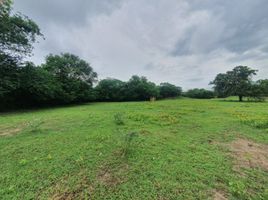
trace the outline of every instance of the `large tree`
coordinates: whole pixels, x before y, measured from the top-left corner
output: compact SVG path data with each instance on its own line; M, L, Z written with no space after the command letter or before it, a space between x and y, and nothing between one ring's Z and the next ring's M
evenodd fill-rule
M215 96L213 91L208 90L204 89L194 88L196 89L191 89L186 92L185 95L186 96L190 98L205 99L210 99L215 97L213 96Z
M176 86L166 82L165 83L161 83L159 87L160 95L161 98L176 97L181 95L182 91L181 87Z
M151 96L152 97L158 97L159 95L159 90L156 85L152 82L148 81L146 77L140 77L136 75L135 75L130 78L130 79L125 85L124 92L124 96L125 100L137 101L144 100L149 100Z
M95 90L97 94L98 100L103 101L122 101L124 98L123 93L124 95L124 91L125 82L121 81L117 79L108 78L106 79L101 80L95 88Z
M268 97L268 79L264 79L262 80L258 80L257 83L261 89L262 93L262 95Z
M30 55L33 47L33 43L35 42L37 37L42 35L38 26L34 21L23 15L18 13L12 14L12 0L1 0L0 3L0 107L4 107L15 102L14 93L19 87L19 79L20 67L21 61L24 56Z
M51 54L46 57L46 62L41 66L45 69L50 72L54 75L60 80L64 82L66 80L70 79L74 79L79 80L88 84L92 86L95 81L96 83L97 77L97 73L93 71L92 67L86 61L81 59L77 56L69 53L62 53L64 54L57 55L53 55Z
M16 103L22 106L45 105L58 103L59 99L61 98L62 90L60 84L52 74L40 67L34 65L33 63L27 62L24 67L20 68L19 78L20 82L18 90L16 92L17 99L21 99Z
M223 97L234 95L239 97L239 101L243 101L243 97L248 95L248 91L249 92L251 88L252 78L253 75L256 75L257 70L252 69L246 66L237 66L231 71L227 71L227 73L223 74L218 74L215 79L210 83L214 85L214 89L217 95Z
M37 36L41 36L42 35L39 28L37 24L26 16L19 13L12 14L12 0L2 0L0 3L0 54L4 54L20 60L23 56L31 54L33 48L33 44L36 40ZM0 61L0 66L5 64L5 59Z
M88 101L93 99L93 91L92 87L94 82L96 82L97 78L97 73L93 71L93 70L89 63L72 54L65 53L60 55L53 55L51 54L46 57L46 62L41 67L45 70L52 74L57 80L60 84L62 89L62 93L61 95L62 99L61 101L65 103L79 102Z

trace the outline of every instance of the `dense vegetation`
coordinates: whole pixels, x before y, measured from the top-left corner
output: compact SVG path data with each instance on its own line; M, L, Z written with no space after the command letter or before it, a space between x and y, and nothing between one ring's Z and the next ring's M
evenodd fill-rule
M220 97L226 97L234 95L239 97L239 101L243 101L243 97L247 96L250 97L258 99L262 99L263 97L268 96L267 89L267 82L268 80L260 80L256 82L252 82L252 76L257 74L257 70L250 69L249 67L245 66L237 66L231 71L227 71L225 74L221 73L216 76L215 80L210 83L214 85L215 93Z
M202 89L194 88L196 89L191 89L187 91L184 95L187 97L191 98L204 99L210 99L215 97L215 95L213 91Z
M37 24L27 17L21 14L12 14L11 9L11 1L5 0L0 5L0 105L0 109L8 109L13 107L46 106L97 101L135 101L148 100L153 97L158 99L182 96L182 88L166 82L158 85L152 82L148 81L146 77L133 76L126 82L114 79L102 79L97 85L97 74L89 63L75 55L67 53L63 53L59 55L48 55L42 65L36 67L33 63L24 61L25 57L31 55L34 43L37 39L43 37ZM252 77L257 71L245 66L239 66L224 74L218 74L213 82L215 93L211 91L203 89L193 89L184 93L185 96L192 98L202 98L225 97L235 95L239 96L241 102L245 96L259 100L268 95L268 80L260 80L256 82L252 82Z

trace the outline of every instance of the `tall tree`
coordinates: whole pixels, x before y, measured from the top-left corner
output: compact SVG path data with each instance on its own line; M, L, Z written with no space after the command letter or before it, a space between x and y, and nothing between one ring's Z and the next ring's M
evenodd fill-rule
M79 80L88 84L92 86L95 81L96 83L97 77L97 73L93 71L93 70L89 63L81 59L77 56L69 53L64 53L60 55L53 55L51 54L46 57L46 63L42 65L42 67L56 76L59 80L64 81L68 79L74 79Z
M109 78L101 80L95 88L98 98L98 100L103 101L122 101L124 98L124 87L126 83L116 79Z
M135 75L130 78L130 79L125 85L124 91L125 100L137 101L142 100L149 100L151 96L152 97L158 97L159 95L159 90L153 82L149 82L146 77L140 77L136 75Z
M61 85L62 91L61 98L62 96L62 102L66 103L79 102L88 101L93 99L93 91L92 87L94 82L96 82L97 78L97 73L93 71L93 70L89 63L72 54L66 53L59 55L53 55L51 54L46 57L46 62L41 67L53 75Z
M249 92L251 88L252 76L256 74L257 70L252 69L246 66L237 66L231 71L227 71L227 73L225 74L218 74L215 79L210 83L214 85L214 89L216 93L220 96L225 96L223 97L234 95L239 97L239 101L243 101L243 97L248 95L248 91Z
M31 54L33 48L32 44L36 41L37 36L42 36L39 28L37 24L26 16L18 13L13 14L11 13L12 9L12 0L3 0L0 4L0 45L0 54L4 54L20 60L23 56ZM5 60L1 60L0 65L4 65Z
M190 98L205 99L210 99L215 97L213 96L215 96L213 91L208 90L204 89L194 88L196 89L191 89L186 92L185 95L186 96Z
M172 97L176 97L181 95L182 91L181 87L178 87L169 83L165 82L167 83L161 83L159 87L160 93L160 97L163 98Z
M257 83L261 89L263 96L264 96L268 97L268 79L264 79L262 80L258 80Z
M42 36L42 35L38 26L34 21L23 15L18 13L12 14L12 0L1 0L0 3L0 103L3 108L7 104L11 104L15 102L14 96L14 92L18 89L19 85L19 76L20 70L19 65L22 58L27 55L30 55L33 48L33 44L38 36Z
M22 106L30 106L37 105L35 106L53 104L57 104L62 94L62 90L59 83L53 75L47 71L40 67L36 66L32 62L27 62L24 67L20 68L19 78L20 82L19 87L16 93L17 98L21 100L17 102Z

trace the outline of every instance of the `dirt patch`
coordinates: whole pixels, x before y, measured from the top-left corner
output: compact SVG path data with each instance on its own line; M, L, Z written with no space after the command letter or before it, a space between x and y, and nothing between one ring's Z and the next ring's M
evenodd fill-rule
M129 167L127 164L122 164L114 168L105 166L101 167L99 171L97 176L97 180L102 184L106 186L113 187L118 185L124 182L126 180L122 177L127 177L123 175L127 172L127 171Z
M97 177L98 181L102 183L103 185L110 186L115 186L120 183L120 180L112 174L112 172L108 170L104 170L100 172Z
M234 141L230 144L227 146L230 148L231 154L234 158L235 160L235 164L234 168L235 170L239 170L241 168L261 168L266 171L268 171L268 146L266 145L260 144L250 141L246 139L241 139L241 138Z
M78 177L77 180L70 180L73 178L69 176L71 175L65 177L57 182L52 189L49 196L50 196L49 200L65 200L84 199L90 199L91 194L92 194L94 189L86 176L83 173L85 172L82 172L73 176ZM69 184L74 181L75 183L73 184Z
M222 191L219 191L218 190L214 191L214 193L213 200L229 200L226 198L226 194Z
M8 128L10 129L5 129L1 131L0 132L0 136L7 136L16 134L22 130L24 128Z

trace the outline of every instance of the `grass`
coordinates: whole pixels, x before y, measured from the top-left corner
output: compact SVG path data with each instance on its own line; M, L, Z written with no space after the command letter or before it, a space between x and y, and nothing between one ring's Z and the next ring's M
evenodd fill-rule
M151 102L105 103L97 103L72 107L48 109L0 114L0 136L0 158L0 199L7 199L172 199L213 199L214 190L221 191L230 199L268 199L268 172L258 168L243 169L243 175L233 170L234 160L230 155L228 149L221 145L242 137L260 143L268 144L268 103L254 103L250 102L242 103L229 101L180 99Z

